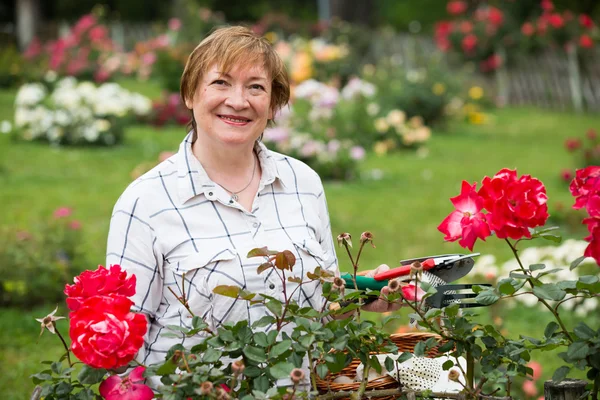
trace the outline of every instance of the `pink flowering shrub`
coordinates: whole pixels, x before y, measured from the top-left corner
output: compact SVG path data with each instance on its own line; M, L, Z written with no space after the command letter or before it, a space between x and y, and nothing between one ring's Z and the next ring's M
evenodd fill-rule
M116 50L116 46L109 36L108 28L93 15L87 14L80 18L71 29L67 35L59 38L42 43L39 38L35 38L26 50L23 56L34 66L44 65L49 70L54 71L61 76L72 76L84 79L92 79L102 83L111 77L107 70L102 67L103 62L110 54Z
M64 282L80 272L86 264L86 258L82 251L81 246L84 237L83 230L84 226L80 221L73 217L73 210L68 207L59 207L50 216L39 218L37 222L24 229L17 229L8 226L0 229L0 305L5 306L20 306L24 307L58 301L62 299L60 288Z

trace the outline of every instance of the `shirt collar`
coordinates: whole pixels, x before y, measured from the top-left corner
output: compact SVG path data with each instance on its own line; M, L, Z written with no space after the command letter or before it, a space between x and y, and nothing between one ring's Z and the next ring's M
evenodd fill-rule
M178 183L178 192L181 202L184 203L194 197L218 186L216 183L211 180L200 162L195 156L192 151L193 130L184 139L180 145L177 155ZM261 142L257 141L254 147L256 153L262 170L262 174L260 188L272 183L277 179L285 188L286 186L278 169L276 160L271 151Z

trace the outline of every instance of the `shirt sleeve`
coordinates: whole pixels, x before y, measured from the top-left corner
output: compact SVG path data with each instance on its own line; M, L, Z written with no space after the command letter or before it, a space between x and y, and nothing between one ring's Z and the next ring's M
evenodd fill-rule
M107 245L106 265L118 264L129 273L136 275L136 293L131 299L134 303L133 311L145 313L150 319L153 319L162 299L163 283L163 258L156 249L156 234L150 222L149 216L142 203L142 199L138 197L132 198L125 193L119 200L114 208L110 224Z

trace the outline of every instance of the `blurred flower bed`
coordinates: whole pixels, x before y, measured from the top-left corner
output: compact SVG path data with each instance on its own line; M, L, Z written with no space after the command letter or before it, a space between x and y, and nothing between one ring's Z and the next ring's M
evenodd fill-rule
M124 125L133 121L135 117L142 117L150 113L151 101L142 95L130 92L115 83L105 83L97 86L89 81L78 82L74 77L68 77L57 80L55 75L49 74L43 82L29 83L20 87L16 95L14 125L11 130L14 137L28 141L41 140L60 145L90 144L113 145L122 141Z
M473 61L482 72L492 72L505 62L511 62L519 53L536 51L549 46L564 48L568 46L577 46L584 50L592 48L599 35L598 27L587 14L576 15L570 11L556 12L552 0L542 0L536 12L522 19L523 9L531 5L515 2L500 2L497 7L483 3L474 6L463 0L448 1L447 11L451 19L438 22L435 31L435 39L438 47L462 62ZM498 51L505 48L504 54Z
M87 264L81 246L83 239L82 231L83 227L81 222L73 218L73 210L68 207L60 207L54 211L52 216L40 218L37 224L26 230L15 230L11 228L1 228L0 233L0 305L5 306L17 306L28 307L34 305L63 301L64 296L61 289L63 281L84 270Z

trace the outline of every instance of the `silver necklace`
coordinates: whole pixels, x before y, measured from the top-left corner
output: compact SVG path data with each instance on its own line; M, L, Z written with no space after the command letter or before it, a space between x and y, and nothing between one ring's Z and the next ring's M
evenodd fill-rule
M254 179L256 168L257 161L256 160L256 156L254 156L254 163L252 175L250 180L246 186L240 190L235 192L229 189L228 189L221 184L220 185L221 187L230 193L231 193L231 199L234 201L238 201L239 197L238 194L242 192L248 188L253 181Z

